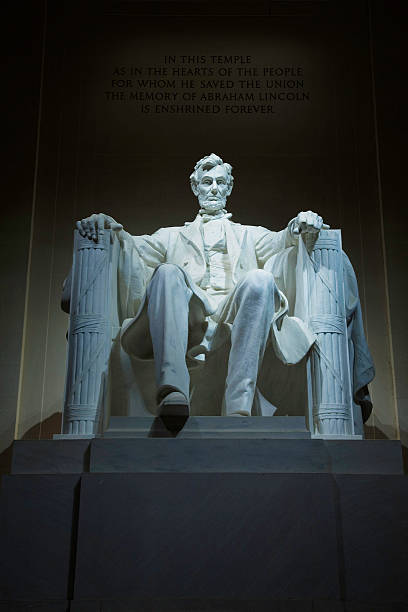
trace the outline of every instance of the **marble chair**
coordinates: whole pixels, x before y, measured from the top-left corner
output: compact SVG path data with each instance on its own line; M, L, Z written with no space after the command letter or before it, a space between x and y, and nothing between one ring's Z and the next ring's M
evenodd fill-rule
M107 229L97 242L81 237L76 229L74 239L74 253L72 275L65 300L69 307L68 353L63 420L63 433L67 436L88 436L104 433L111 413L133 416L151 416L154 411L154 396L147 397L142 388L153 386L152 368L133 363L131 359L122 349L118 338L122 322L119 317L117 275L119 248L113 232ZM318 237L309 234L300 238L295 258L296 276L296 291L283 287L289 298L291 312L302 319L313 329L317 339L305 360L306 376L305 404L302 408L312 437L337 438L362 438L361 408L353 401L352 384L353 351L348 330L343 272L343 259L340 230L321 230ZM260 416L271 416L276 410L257 389L253 413ZM195 373L191 378L194 386ZM273 269L273 261L268 268Z

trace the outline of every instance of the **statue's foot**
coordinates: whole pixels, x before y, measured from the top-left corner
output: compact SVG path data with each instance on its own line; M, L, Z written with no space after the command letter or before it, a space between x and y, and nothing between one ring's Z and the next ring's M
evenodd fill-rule
M228 413L227 416L240 417L247 417L251 415L246 411L236 411L238 412Z
M157 412L158 416L183 416L187 417L189 414L189 401L184 395L184 394L178 391L174 391L167 394L161 401L158 406Z

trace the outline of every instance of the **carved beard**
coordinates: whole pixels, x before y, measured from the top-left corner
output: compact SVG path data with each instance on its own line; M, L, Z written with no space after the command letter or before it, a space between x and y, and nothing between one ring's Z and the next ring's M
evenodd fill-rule
M216 212L221 210L225 208L226 203L226 199L224 197L223 199L213 200L204 200L206 201L199 202L200 208L208 212Z

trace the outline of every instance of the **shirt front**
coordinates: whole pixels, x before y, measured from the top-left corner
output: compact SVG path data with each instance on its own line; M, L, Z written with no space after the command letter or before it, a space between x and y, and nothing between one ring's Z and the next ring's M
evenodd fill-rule
M225 227L222 219L216 219L201 223L201 229L203 238L206 264L206 271L200 283L200 287L209 295L211 300L217 307L230 292L233 287L231 259L228 254Z

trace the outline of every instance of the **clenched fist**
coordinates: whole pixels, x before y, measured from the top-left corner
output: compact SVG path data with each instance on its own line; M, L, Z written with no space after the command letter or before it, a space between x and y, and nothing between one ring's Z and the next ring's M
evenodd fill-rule
M307 211L298 213L297 217L291 221L291 230L293 234L297 235L301 233L318 233L322 229L328 229L331 227L324 223L322 217L316 213L311 211Z

